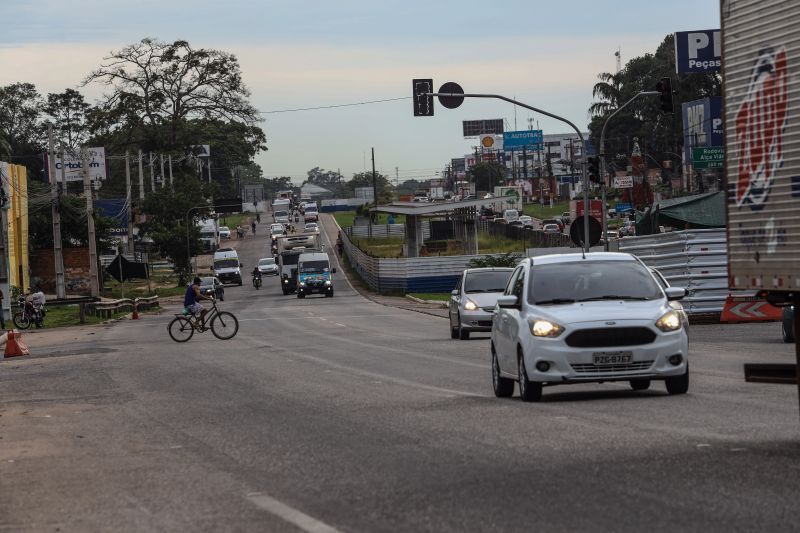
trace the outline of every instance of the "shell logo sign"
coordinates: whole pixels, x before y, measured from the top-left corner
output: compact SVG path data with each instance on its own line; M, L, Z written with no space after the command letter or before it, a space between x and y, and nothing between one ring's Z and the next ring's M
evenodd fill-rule
M486 150L503 150L503 143L502 138L491 134L480 135L480 144L482 148Z

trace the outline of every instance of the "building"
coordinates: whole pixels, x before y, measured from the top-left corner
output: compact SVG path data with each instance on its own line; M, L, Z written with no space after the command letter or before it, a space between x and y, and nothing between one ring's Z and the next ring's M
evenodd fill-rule
M5 250L0 261L0 285L6 296L3 302L7 310L11 300L9 286L19 287L23 291L30 287L29 257L27 173L25 166L16 165L0 162L0 206L2 206L2 227L3 231L1 247Z

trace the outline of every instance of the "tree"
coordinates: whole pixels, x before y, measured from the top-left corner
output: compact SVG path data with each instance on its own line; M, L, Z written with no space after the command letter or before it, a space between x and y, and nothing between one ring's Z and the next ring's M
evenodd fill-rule
M49 93L43 108L44 113L53 125L57 139L69 149L76 150L87 141L89 134L89 128L87 116L90 112L92 106L86 102L82 94L75 90L67 88L63 93Z
M354 174L352 179L347 182L344 188L344 192L351 197L355 196L355 189L366 187L373 188L373 173L369 171ZM386 176L376 172L376 181L378 197L378 203L390 203L394 195L394 189Z
M250 93L242 80L239 62L234 55L218 50L192 48L187 41L179 40L169 44L149 37L108 55L101 66L84 79L83 86L95 82L104 84L112 89L103 97L102 106L104 114L119 124L140 125L146 128L143 134L160 137L163 145L172 148L178 147L179 131L185 120L196 119L237 121L251 126L260 119L258 112L249 102Z
M41 181L44 174L45 164L42 154L43 150L43 138L40 120L42 100L38 92L33 84L20 82L0 87L0 136L6 142L0 149L6 152L6 157L14 156L14 162L27 167L29 179Z
M291 178L286 176L280 176L282 177L269 178L265 178L264 183L265 195L270 198L275 198L278 191L293 190L295 187L291 181Z
M502 180L508 172L507 168L496 161L485 161L473 165L468 172L468 179L475 183L475 191L493 191L494 186L502 185Z
M336 196L340 196L343 191L343 184L341 175L337 172L331 171L327 171L318 167L314 167L306 173L308 177L305 183L313 184L331 191Z

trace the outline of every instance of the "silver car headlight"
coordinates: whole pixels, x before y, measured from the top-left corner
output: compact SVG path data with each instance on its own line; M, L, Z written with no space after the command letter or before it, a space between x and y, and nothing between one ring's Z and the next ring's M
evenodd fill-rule
M681 329L682 325L682 321L678 311L672 310L665 314L655 322L656 327L663 332L672 332Z
M325 283L325 285L331 285L331 281L330 280L326 280Z
M464 309L468 311L474 311L478 309L479 309L479 307L476 303L469 299L467 299L465 304L464 305Z
M555 338L561 335L565 327L544 319L534 319L529 322L531 333L536 337L544 337Z

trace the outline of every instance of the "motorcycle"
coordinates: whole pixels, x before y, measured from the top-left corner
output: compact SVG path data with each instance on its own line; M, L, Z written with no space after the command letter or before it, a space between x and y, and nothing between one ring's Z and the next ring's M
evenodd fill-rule
M259 290L262 284L262 277L259 275L255 275L253 276L253 280L252 282L254 287L258 290Z
M35 305L31 302L27 301L24 297L20 297L18 300L20 310L13 315L13 322L18 329L23 330L28 329L33 324L35 324L37 328L43 327L43 320L46 313L43 305Z

